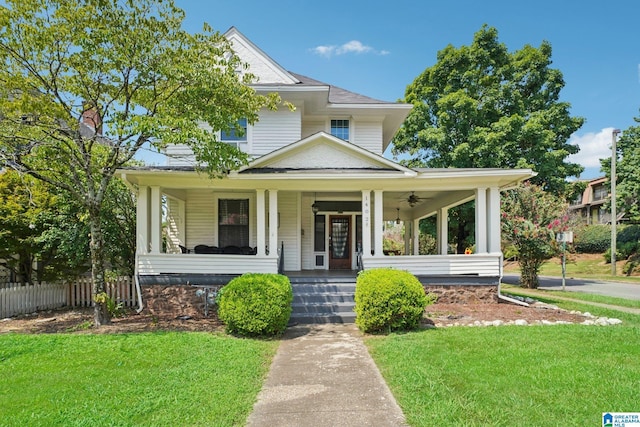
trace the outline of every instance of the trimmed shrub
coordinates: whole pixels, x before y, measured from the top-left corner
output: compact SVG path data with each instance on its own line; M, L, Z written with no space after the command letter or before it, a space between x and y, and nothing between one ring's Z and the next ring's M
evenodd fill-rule
M640 248L640 225L626 225L621 227L619 232L618 230L616 241L617 243L617 249L625 259L638 252Z
M574 239L574 246L577 253L603 253L611 246L611 227L608 225L591 225L580 228L576 231Z
M423 286L410 272L383 268L363 271L358 276L356 285L355 298L356 324L363 332L373 332L414 329L418 326L427 305L433 302L435 298L426 296Z
M227 332L247 336L264 336L281 334L286 328L292 310L291 305L293 297L291 283L287 277L279 274L266 274L248 273L234 279L221 289L218 295L218 317L227 326Z

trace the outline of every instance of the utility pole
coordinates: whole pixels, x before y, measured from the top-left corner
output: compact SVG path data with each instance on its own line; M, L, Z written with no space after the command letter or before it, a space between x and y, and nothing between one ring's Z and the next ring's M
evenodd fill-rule
M617 232L616 227L617 223L616 202L616 170L617 150L616 145L618 133L622 132L618 129L614 129L612 132L612 146L611 169L611 255L612 275L616 276L616 264Z

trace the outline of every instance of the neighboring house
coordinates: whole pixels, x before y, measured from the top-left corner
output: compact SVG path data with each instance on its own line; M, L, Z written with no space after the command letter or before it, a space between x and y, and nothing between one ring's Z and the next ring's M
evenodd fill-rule
M250 272L318 272L392 267L410 271L417 275L445 277L456 283L475 282L479 277L496 284L501 274L500 191L535 175L530 169L444 169L408 168L382 156L409 112L411 105L373 99L286 70L268 56L236 29L232 27L226 34L238 56L250 65L250 71L260 79L254 86L258 93L278 92L282 98L296 106L295 110L262 111L258 122L247 126L244 135L224 134L220 138L250 154L251 164L229 173L224 179L211 179L193 169L193 155L183 146L168 146L168 165L121 169L119 175L137 188L137 258L136 273L143 284L220 283L229 276ZM448 254L448 209L475 199L475 254ZM439 255L418 256L418 220L433 215L437 217ZM388 256L383 253L383 232L384 222L402 220L405 226L405 256ZM163 235L163 208L167 225Z
M587 225L598 224L607 224L611 222L611 212L604 207L609 197L610 187L607 183L606 177L599 177L588 181L587 186L581 195L571 202L569 207L569 211L579 216Z

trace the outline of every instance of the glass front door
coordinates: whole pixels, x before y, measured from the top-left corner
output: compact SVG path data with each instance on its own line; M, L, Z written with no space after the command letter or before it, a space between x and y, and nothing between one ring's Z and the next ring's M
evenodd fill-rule
M330 216L329 239L329 269L351 269L352 264L351 259L352 250L351 245L351 216Z

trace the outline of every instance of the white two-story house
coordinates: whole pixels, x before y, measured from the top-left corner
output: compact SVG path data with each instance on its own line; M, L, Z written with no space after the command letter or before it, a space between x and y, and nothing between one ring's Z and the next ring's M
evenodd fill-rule
M236 29L232 27L226 34L236 53L259 79L254 88L260 93L276 92L296 108L261 112L259 121L246 127L244 135L222 134L220 138L251 155L250 164L219 179L212 179L194 170L192 153L180 146L169 146L167 166L121 169L118 175L137 189L137 258L136 273L142 283L212 283L245 272L319 272L390 267L408 270L417 275L459 278L482 277L497 281L501 274L500 219L500 191L532 176L532 170L482 169L412 169L385 158L383 154L413 106L406 104L376 100L288 71L273 60ZM448 253L447 209L475 199L475 252L469 255ZM418 256L418 221L429 216L437 216L438 255ZM384 222L397 220L404 223L405 249L403 255L386 255L383 250Z

